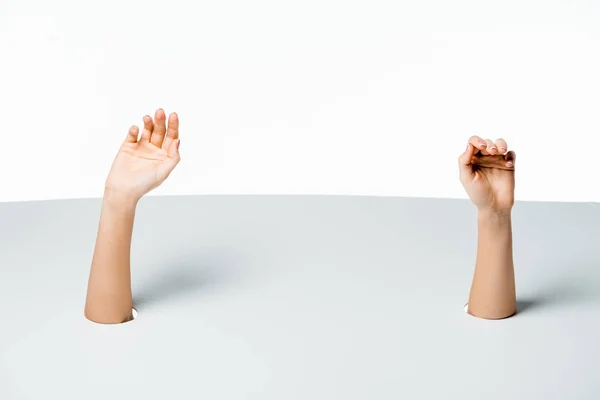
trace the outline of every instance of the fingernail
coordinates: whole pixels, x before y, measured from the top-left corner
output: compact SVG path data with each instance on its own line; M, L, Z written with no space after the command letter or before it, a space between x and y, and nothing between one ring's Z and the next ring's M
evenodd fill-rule
M491 150L495 150L498 149L494 146L491 146L490 149Z
M500 147L499 149L502 151L506 151L508 149L505 147Z
M513 165L513 161L508 161L508 165Z
M486 146L486 143L484 142L479 142L479 146Z
M179 138L176 145L177 150L179 150L180 142Z

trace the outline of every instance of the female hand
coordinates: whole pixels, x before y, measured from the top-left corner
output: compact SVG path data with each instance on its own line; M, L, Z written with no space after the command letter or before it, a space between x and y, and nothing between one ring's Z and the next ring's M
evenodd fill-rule
M136 202L147 193L160 185L169 175L180 161L179 146L179 123L177 114L173 113L169 115L167 128L165 112L161 109L157 109L154 120L148 115L143 117L144 129L138 141L139 130L138 126L132 126L114 161L106 182L106 190L113 195L123 196Z
M466 150L459 158L460 179L470 199L479 210L502 211L509 211L514 204L515 170L516 154L512 151L508 151L508 145L503 139L499 139L494 142L488 139L484 140L474 135L469 141Z

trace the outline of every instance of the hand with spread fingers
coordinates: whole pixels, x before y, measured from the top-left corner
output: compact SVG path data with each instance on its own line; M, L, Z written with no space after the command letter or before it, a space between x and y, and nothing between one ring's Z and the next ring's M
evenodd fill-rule
M138 139L139 130L135 125L131 128L114 161L106 183L97 238L90 273L84 315L91 321L107 324L112 324L130 321L133 317L133 311L130 268L130 253L134 220L137 203L144 195L161 184L169 175L180 161L179 148L179 122L177 114L172 113L167 120L163 109L156 110L154 121L149 115L144 117L144 130Z
M474 136L468 142L466 150L459 158L460 179L469 197L478 210L478 235L476 265L467 308L468 314L485 319L500 319L510 317L516 313L516 298L512 243L512 218L511 213L514 202L515 174L515 153L508 150L507 142L500 138L494 142Z
M460 180L473 204L479 208L499 211L511 209L514 204L515 170L516 154L512 151L508 151L508 145L504 139L498 139L494 142L488 139L482 139L476 135L469 139L466 150L459 158Z
M139 130L137 126L132 126L115 159L106 182L106 189L112 192L138 200L145 194L159 186L169 175L180 161L179 148L179 121L176 112L170 115L167 123L164 111L160 109L156 111L154 121L148 114L143 118L144 128L140 138L138 140Z

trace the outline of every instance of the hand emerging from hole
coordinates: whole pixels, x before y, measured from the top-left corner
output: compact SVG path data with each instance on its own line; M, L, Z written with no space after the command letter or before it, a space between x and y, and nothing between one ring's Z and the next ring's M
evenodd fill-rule
M138 141L139 130L138 126L132 126L114 161L106 183L106 189L113 195L123 196L136 202L147 193L159 186L169 175L180 161L179 146L179 121L176 113L169 114L168 125L163 109L158 109L155 114L154 121L147 115L143 117L144 129Z
M508 151L508 145L503 139L499 139L494 142L488 139L484 140L474 135L470 139L465 151L459 158L460 180L473 204L480 210L507 211L514 205L515 167L516 154L512 151Z

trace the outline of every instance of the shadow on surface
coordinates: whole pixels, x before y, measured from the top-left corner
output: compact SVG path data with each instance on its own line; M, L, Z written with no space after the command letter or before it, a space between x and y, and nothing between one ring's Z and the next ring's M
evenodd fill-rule
M600 293L593 287L583 285L575 279L571 280L557 280L552 283L542 288L537 294L529 296L524 296L517 299L517 314L529 314L544 309L569 306L577 304L592 302L600 300Z
M166 263L164 267L144 279L133 288L133 303L136 308L148 307L153 304L193 295L201 292L208 291L232 279L231 271L227 266L209 259L196 258L198 259L188 259L171 263Z
M544 301L541 299L524 299L522 300L517 300L517 314L528 312L532 309L538 308L544 304Z

